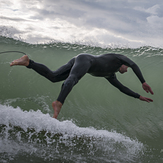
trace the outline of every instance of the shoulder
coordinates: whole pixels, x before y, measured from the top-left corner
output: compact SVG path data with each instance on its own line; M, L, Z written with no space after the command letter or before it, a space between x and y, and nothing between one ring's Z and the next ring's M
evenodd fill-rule
M124 55L119 54L118 56L117 54L117 56L122 63L123 64L130 67L136 64L135 63L135 62L131 60L131 59Z

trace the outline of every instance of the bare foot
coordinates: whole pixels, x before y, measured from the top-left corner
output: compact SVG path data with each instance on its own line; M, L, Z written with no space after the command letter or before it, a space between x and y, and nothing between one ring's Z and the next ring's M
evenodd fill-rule
M15 60L10 63L10 66L18 65L27 66L29 65L29 59L27 55L25 55L20 58Z
M61 109L62 105L62 103L58 101L56 101L52 103L52 106L54 110L54 113L53 118L56 118L57 120L57 117Z

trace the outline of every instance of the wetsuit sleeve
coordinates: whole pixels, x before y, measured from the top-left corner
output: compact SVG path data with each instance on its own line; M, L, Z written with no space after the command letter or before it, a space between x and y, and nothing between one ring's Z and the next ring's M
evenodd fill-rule
M125 56L121 56L120 59L124 65L131 67L134 72L141 82L142 84L146 81L145 80L139 68L136 63L135 63L131 60Z
M113 77L107 78L106 78L111 84L117 88L122 92L127 95L131 96L135 98L139 98L140 96L140 95L134 92L128 88L123 85L117 80L116 75L111 76Z

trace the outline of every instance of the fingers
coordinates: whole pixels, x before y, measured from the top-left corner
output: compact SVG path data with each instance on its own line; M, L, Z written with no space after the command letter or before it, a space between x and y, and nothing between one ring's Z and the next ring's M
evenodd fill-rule
M153 100L149 98L141 96L138 98L143 101L145 101L149 103L149 102L153 102Z
M154 94L151 88L147 83L143 83L143 88L147 93L151 92L149 93Z
M149 92L152 94L154 94L151 88L149 87L147 91L146 90L147 94Z
M149 93L154 94L150 86L149 86L145 88L145 90L147 93L151 92Z
M154 94L151 88L149 88L150 93L153 94Z
M144 98L143 101L145 101L149 103L149 102L153 102L153 100L152 99Z
M149 91L145 89L145 90L148 94Z
M146 98L146 101L149 102L153 102L153 100L149 98Z

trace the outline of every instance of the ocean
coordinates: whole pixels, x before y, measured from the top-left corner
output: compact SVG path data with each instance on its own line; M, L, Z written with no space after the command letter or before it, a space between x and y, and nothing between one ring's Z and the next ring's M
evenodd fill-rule
M115 88L103 78L94 77L88 74L85 75L73 89L67 98L57 119L52 118L53 114L52 103L58 96L63 82L56 83L52 83L32 70L22 66L16 66L10 67L9 63L13 60L21 57L23 54L14 52L0 54L0 155L0 163L82 163L163 163L163 106L163 78L162 74L163 66L163 49L158 47L144 46L138 48L120 47L100 47L93 45L84 45L77 43L66 43L54 41L42 44L32 44L11 38L0 36L0 52L7 51L20 51L26 53L32 60L47 65L50 69L55 70L67 62L73 57L81 53L87 53L95 55L99 55L107 53L116 53L125 55L137 63L141 70L146 81L152 88L154 95L148 94L143 90L140 82L131 69L127 73L123 74L117 73L117 78L125 85L134 91L142 95L154 99L153 103L148 103L125 95Z

